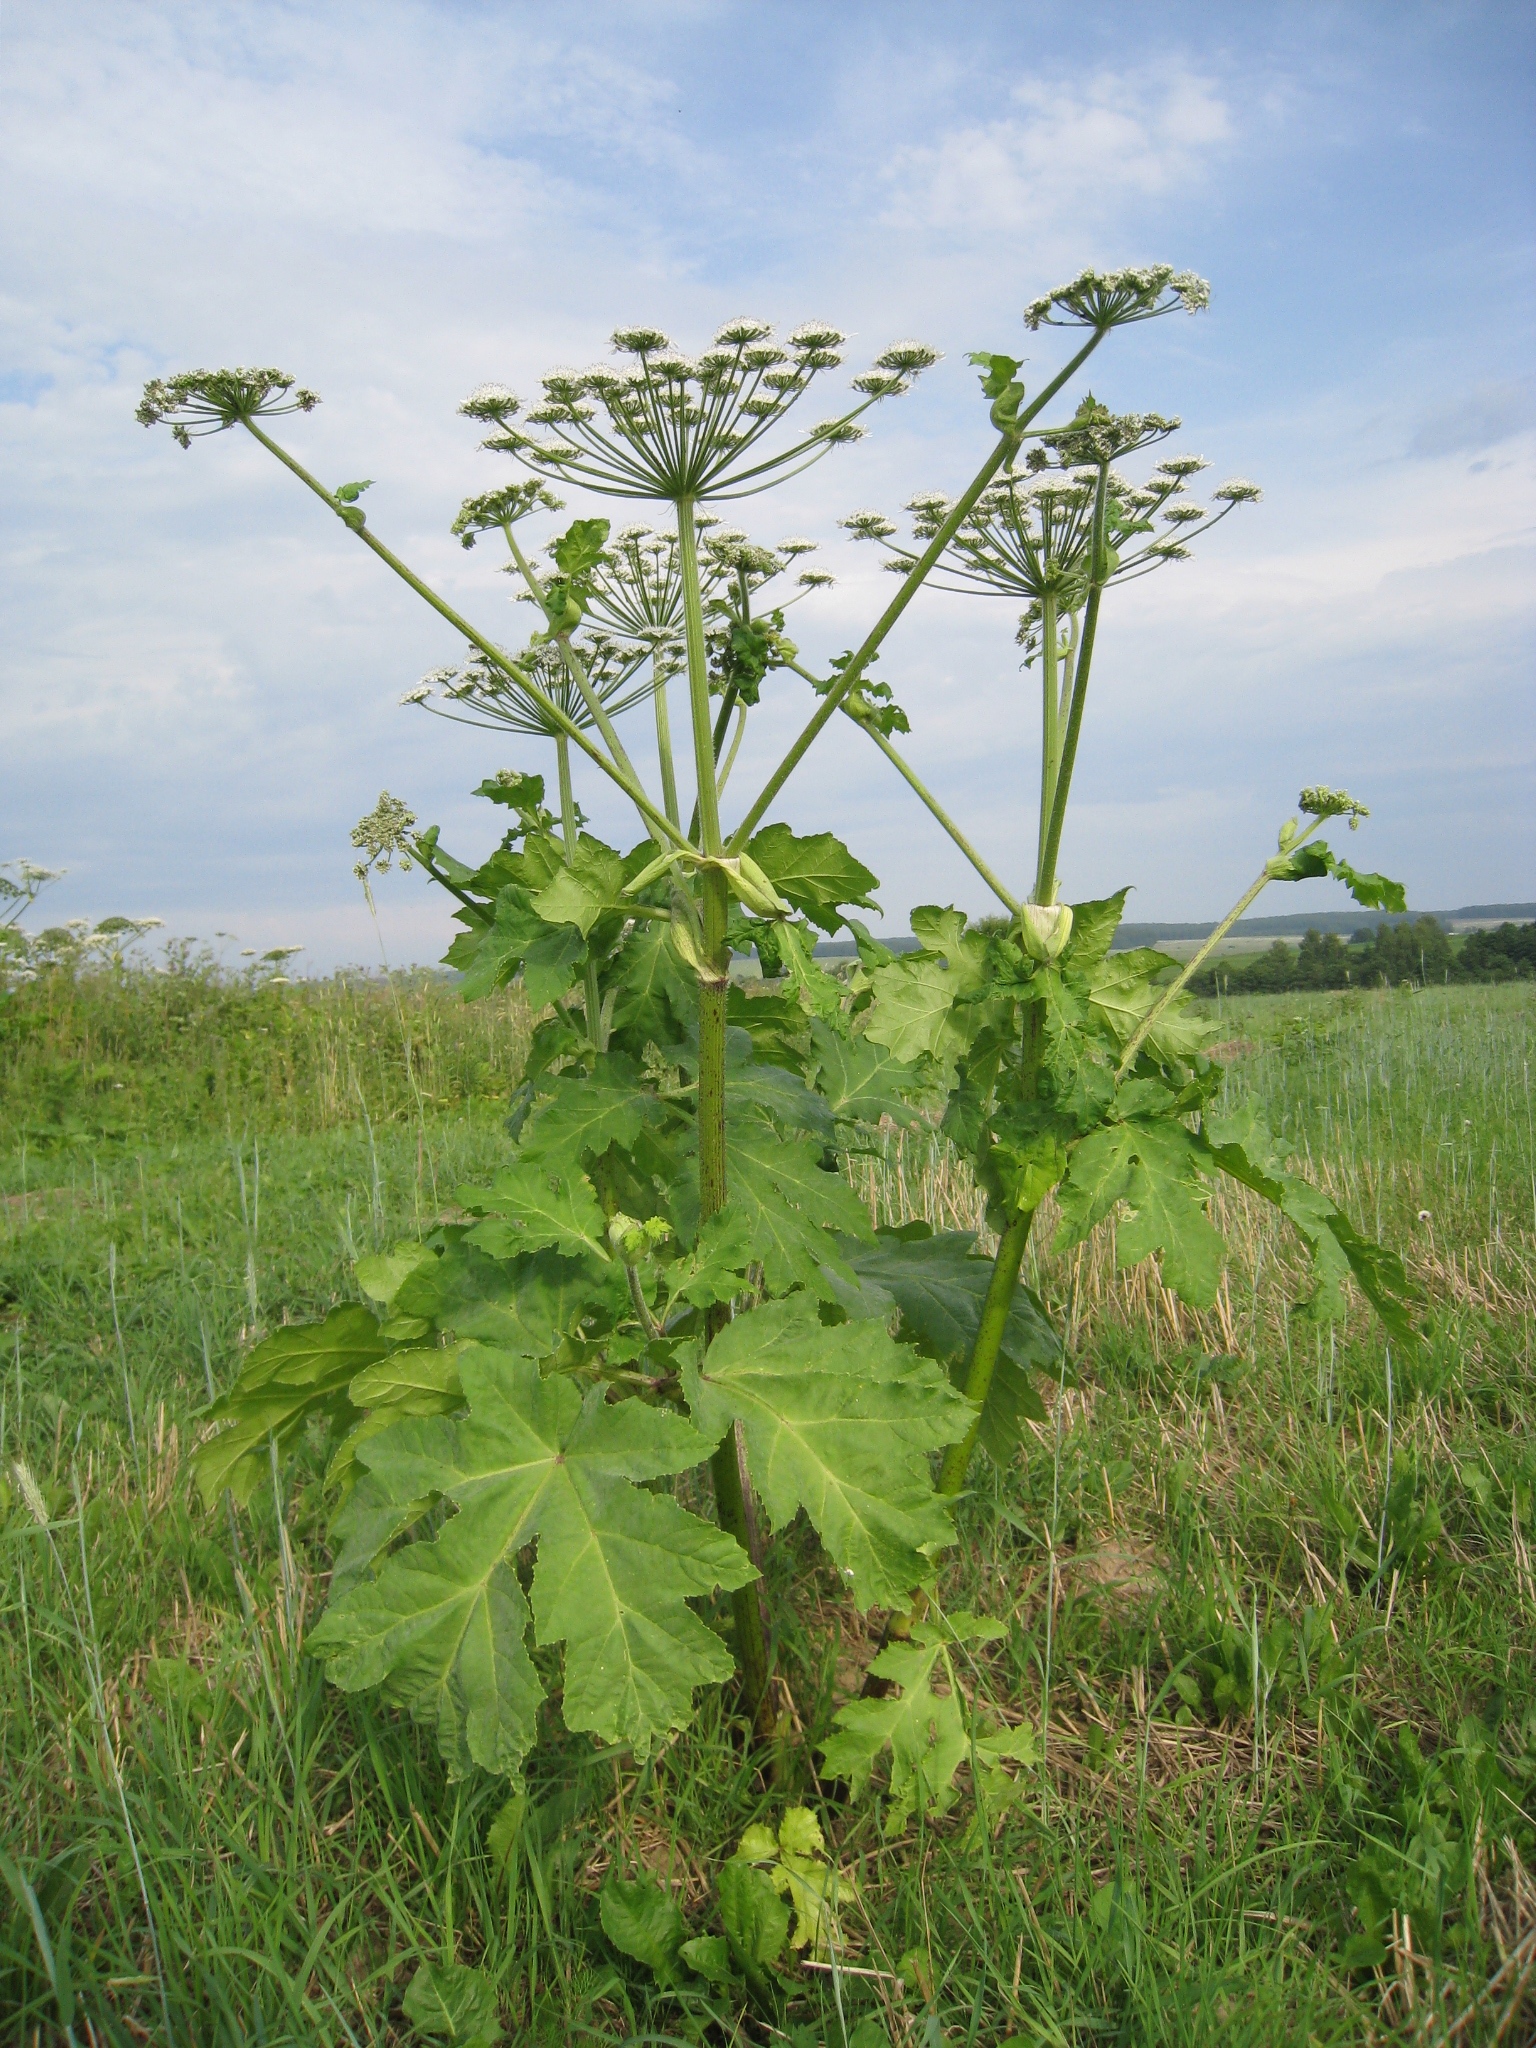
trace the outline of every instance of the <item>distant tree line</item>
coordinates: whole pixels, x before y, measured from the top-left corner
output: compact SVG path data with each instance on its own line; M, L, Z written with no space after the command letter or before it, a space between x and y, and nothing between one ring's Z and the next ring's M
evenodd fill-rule
M1193 978L1192 989L1202 995L1275 993L1457 982L1498 982L1536 977L1536 924L1505 923L1496 929L1473 932L1458 944L1434 917L1422 916L1412 921L1359 931L1346 943L1338 935L1309 930L1295 948L1278 939L1266 952L1245 958L1218 958Z

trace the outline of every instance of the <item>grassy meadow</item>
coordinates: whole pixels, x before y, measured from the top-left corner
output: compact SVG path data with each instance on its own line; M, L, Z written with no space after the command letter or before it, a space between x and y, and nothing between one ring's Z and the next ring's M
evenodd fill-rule
M448 1785L431 1733L327 1684L302 1649L327 1573L319 1445L283 1463L246 1513L202 1508L184 1469L197 1409L232 1376L253 1335L353 1295L353 1258L425 1227L498 1160L528 1024L517 995L469 1007L431 978L252 986L196 972L39 982L0 1006L0 1472L24 1458L45 1494L47 1527L0 1481L0 2036L19 2043L341 2044L419 2041L400 1999L423 1958L479 1963L496 1981L508 2041L791 2041L799 2048L1201 2043L1527 2042L1536 2039L1536 1170L1531 1075L1536 1007L1529 984L1252 999L1220 1008L1229 1094L1256 1100L1297 1159L1411 1265L1433 1317L1421 1354L1391 1360L1362 1305L1333 1328L1296 1313L1303 1268L1284 1226L1239 1192L1221 1199L1234 1258L1217 1309L1195 1317L1142 1270L1116 1272L1111 1228L1064 1260L1038 1226L1030 1275L1068 1332L1070 1371L1011 1471L982 1470L940 1598L997 1617L1007 1634L973 1650L964 1678L1003 1720L1034 1723L1044 1755L989 1829L965 1796L940 1820L887 1832L881 1802L817 1780L815 1747L879 1637L793 1531L769 1551L794 1619L777 1641L782 1740L769 1758L746 1754L726 1697L642 1768L551 1727L519 1803L491 1780ZM747 1826L799 1802L817 1812L841 1873L835 1964L801 1970L775 2021L668 1997L603 1938L597 1897L605 1872L649 1870L673 1886L696 1932L711 1926L713 1875ZM938 1140L895 1139L849 1168L879 1220L978 1225L976 1198Z

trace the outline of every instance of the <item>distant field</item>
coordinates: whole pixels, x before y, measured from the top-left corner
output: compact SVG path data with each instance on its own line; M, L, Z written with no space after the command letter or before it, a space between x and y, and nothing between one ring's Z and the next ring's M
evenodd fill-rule
M1220 1009L1228 1098L1255 1100L1296 1159L1411 1266L1432 1314L1430 1342L1388 1371L1380 1333L1358 1304L1332 1329L1297 1313L1302 1262L1268 1210L1224 1197L1235 1259L1216 1309L1193 1316L1145 1269L1115 1271L1113 1226L1066 1259L1038 1229L1031 1276L1068 1331L1074 1371L1010 1472L981 1476L988 1512L967 1518L940 1594L1006 1624L965 1682L1042 1730L1046 1762L990 1836L965 1799L939 1823L884 1838L878 1801L852 1806L812 1775L814 1744L869 1659L875 1634L793 1532L770 1553L795 1619L778 1644L787 1737L765 1783L716 1706L642 1772L553 1731L503 1861L486 1844L505 1786L445 1782L433 1738L367 1698L330 1691L301 1643L325 1596L320 1448L311 1444L235 1519L196 1503L183 1466L207 1386L228 1381L253 1333L351 1295L354 1256L426 1227L498 1160L529 1021L517 995L467 1009L441 981L306 984L257 990L134 975L117 984L35 987L0 1007L0 1465L24 1455L54 1517L46 1533L0 1479L0 2027L17 2043L64 2041L57 1987L73 1988L75 2041L302 2044L415 2040L398 2001L419 1959L450 1951L493 1972L510 2041L770 2039L766 2032L698 2034L604 1942L595 1894L616 1852L669 1877L690 1914L747 1819L801 1797L818 1810L847 1876L842 1973L807 1972L778 2039L837 2048L866 2016L895 2044L1325 2043L1530 2041L1536 2021L1536 1139L1531 1091L1536 1009L1530 984L1252 999ZM978 1227L977 1198L940 1139L891 1139L848 1169L878 1218Z

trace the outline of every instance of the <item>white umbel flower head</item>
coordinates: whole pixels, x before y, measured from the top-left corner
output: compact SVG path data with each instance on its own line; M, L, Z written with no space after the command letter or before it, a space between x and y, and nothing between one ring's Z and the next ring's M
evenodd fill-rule
M494 423L514 416L519 409L519 399L507 386L495 382L487 382L477 386L457 408L462 415Z
M1035 299L1025 310L1024 323L1033 332L1043 325L1090 327L1105 333L1115 327L1182 309L1193 314L1208 307L1210 292L1208 283L1190 271L1175 272L1169 265L1150 265L1107 271L1085 268L1074 280Z

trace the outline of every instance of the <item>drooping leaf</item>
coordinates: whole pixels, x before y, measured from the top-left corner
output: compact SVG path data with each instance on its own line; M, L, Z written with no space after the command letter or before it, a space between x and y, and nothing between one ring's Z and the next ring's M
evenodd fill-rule
M817 963L807 934L790 924L780 923L770 928L775 934L771 949L778 957L778 966L814 1018L834 1023L840 1018L847 994L844 984ZM763 954L763 939L758 937L759 958L764 960L764 975L771 971Z
M485 1971L453 1963L423 1962L417 1969L402 2001L403 2013L420 2035L430 2040L457 2044L457 2048L491 2048L504 2037L499 2022L495 1987Z
M468 1417L401 1422L360 1447L358 1456L385 1493L403 1503L435 1495L458 1508L433 1541L408 1544L331 1607L309 1640L344 1690L380 1685L385 1698L434 1723L452 1775L474 1766L514 1776L533 1737L540 1689L523 1640L529 1612L514 1567L518 1550L537 1541L531 1597L539 1644L565 1643L565 1723L646 1755L658 1736L687 1722L696 1686L728 1676L731 1656L686 1604L690 1597L747 1583L753 1566L734 1541L663 1496L634 1484L700 1463L711 1445L678 1416L634 1400L608 1406L599 1387L585 1399L567 1379L542 1379L534 1362L469 1345L460 1360Z
M947 1232L914 1239L880 1231L873 1246L843 1245L844 1256L866 1293L856 1303L842 1285L835 1290L852 1316L887 1314L892 1305L900 1310L903 1326L926 1353L947 1366L959 1386L973 1349L993 1263L975 1254L971 1233ZM1036 1370L1056 1378L1061 1366L1061 1344L1037 1296L1021 1282L1015 1291L993 1377L983 1409L979 1442L996 1463L1006 1463L1021 1437L1024 1420L1044 1421L1046 1411L1031 1377Z
M888 1830L897 1831L916 1808L937 1815L953 1804L955 1773L969 1757L970 1745L947 1648L954 1639L994 1640L1006 1633L1000 1626L961 1612L940 1621L915 1622L909 1640L889 1643L872 1662L871 1671L901 1689L881 1699L861 1699L847 1703L835 1717L834 1732L823 1748L825 1772L844 1778L856 1792L862 1790L887 1746L891 1751ZM934 1691L935 1674L947 1684L944 1693Z
M773 824L760 831L749 841L747 850L786 901L823 930L833 933L845 922L839 914L842 905L878 909L870 893L877 885L877 879L829 832L799 838L784 824Z
M1351 896L1364 907L1403 915L1407 914L1406 892L1402 884L1380 874L1358 871L1342 858L1335 858L1333 873L1345 884Z
M206 1420L223 1428L193 1454L191 1464L205 1502L213 1503L226 1485L243 1505L269 1472L269 1437L282 1453L313 1417L344 1426L357 1419L348 1391L353 1378L389 1349L370 1310L356 1303L333 1309L319 1324L290 1325L273 1332L252 1350L232 1387L207 1411Z
M934 1492L927 1454L964 1435L976 1413L935 1365L895 1342L878 1322L865 1321L829 1329L820 1323L814 1302L797 1295L738 1316L715 1340L700 1365L684 1365L684 1388L703 1433L717 1438L733 1420L742 1423L751 1475L774 1528L784 1528L802 1507L862 1606L900 1602L929 1575L922 1546L950 1541L949 1514Z
M900 1310L905 1324L929 1355L946 1364L968 1357L975 1340L993 1263L976 1253L974 1235L966 1232L944 1232L910 1240L882 1230L872 1245L843 1244L844 1257L861 1280L875 1284ZM1020 1367L1054 1373L1060 1360L1060 1342L1037 1296L1023 1283L1016 1289L1001 1348Z
M551 1171L546 1165L519 1161L502 1171L487 1189L461 1188L457 1196L464 1207L489 1214L469 1232L469 1242L498 1257L550 1247L573 1256L586 1255L605 1263L611 1259L606 1240L606 1221L586 1174Z
M647 1966L664 1987L677 1981L679 1956L687 1933L681 1910L669 1891L648 1875L626 1880L611 1871L600 1894L600 1917L605 1935L621 1953Z
M327 1482L349 1490L354 1481L356 1452L360 1442L405 1417L451 1414L463 1402L458 1367L460 1346L456 1345L396 1350L352 1379L348 1398L363 1417L338 1444L326 1472Z
M1419 1298L1397 1255L1362 1236L1328 1195L1284 1167L1271 1136L1257 1121L1250 1106L1231 1118L1206 1117L1203 1128L1211 1159L1218 1167L1271 1202L1293 1223L1312 1253L1317 1285L1311 1306L1313 1313L1327 1318L1342 1313L1341 1282L1351 1272L1388 1330L1400 1342L1411 1346L1418 1335L1411 1313Z
M1402 884L1384 876L1357 870L1322 841L1312 841L1271 858L1266 864L1268 880L1287 882L1330 877L1342 881L1356 901L1366 907L1400 915L1407 912L1406 894Z

